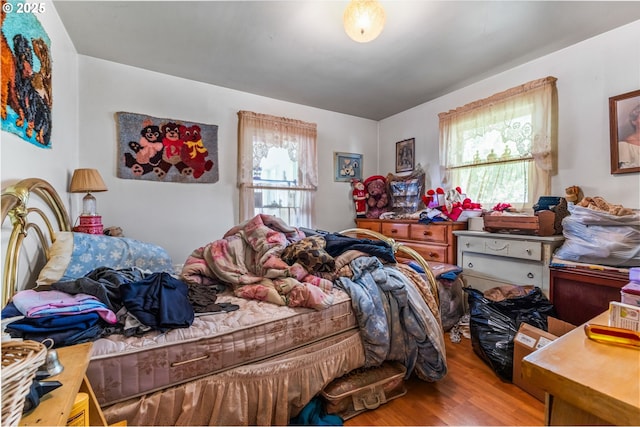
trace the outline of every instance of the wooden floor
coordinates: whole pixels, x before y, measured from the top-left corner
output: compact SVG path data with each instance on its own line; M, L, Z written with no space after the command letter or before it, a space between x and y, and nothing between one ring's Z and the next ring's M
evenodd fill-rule
M413 377L406 382L407 394L389 402L372 411L365 412L344 422L345 426L435 426L540 426L544 424L544 404L513 384L501 381L493 371L473 352L470 339L463 338L461 343L452 343L446 333L445 338L447 355L448 373L444 379L434 383L423 382Z

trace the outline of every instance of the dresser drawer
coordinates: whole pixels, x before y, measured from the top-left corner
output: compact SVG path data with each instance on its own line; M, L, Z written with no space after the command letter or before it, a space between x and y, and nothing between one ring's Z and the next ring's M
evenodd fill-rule
M533 285L543 288L543 276L544 268L542 264L532 261L519 260L482 254L478 253L463 252L461 266L463 269L463 275L473 275L489 279L494 279L516 285Z
M403 242L403 245L407 246L413 249L417 252L427 261L433 261L445 263L449 261L447 258L447 246L433 245L422 244L410 242Z
M411 224L409 232L409 238L410 240L438 242L443 243L447 243L447 237L448 231L446 227L434 225L422 224Z
M542 260L542 243L535 241L529 241L494 238L463 236L458 236L458 246L462 251L493 255L504 257L523 259L524 260L538 261Z
M358 228L366 229L369 230L380 233L381 231L381 224L378 220L374 220L358 219L356 222Z
M390 237L394 239L408 239L409 235L410 224L396 223L381 223L381 233L386 236Z

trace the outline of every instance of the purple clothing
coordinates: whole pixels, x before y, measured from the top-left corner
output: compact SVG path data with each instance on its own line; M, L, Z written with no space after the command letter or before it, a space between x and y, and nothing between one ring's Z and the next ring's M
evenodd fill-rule
M94 312L98 313L102 319L111 324L117 323L116 315L103 303L93 296L81 293L73 295L63 292L54 290L48 291L25 290L15 294L12 300L17 309L24 315L31 318L53 315L71 315L83 313Z

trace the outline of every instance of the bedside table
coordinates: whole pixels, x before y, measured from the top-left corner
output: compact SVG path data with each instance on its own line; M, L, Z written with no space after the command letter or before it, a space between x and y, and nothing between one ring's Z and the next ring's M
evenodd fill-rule
M60 374L48 378L45 380L59 381L62 386L42 397L40 403L35 409L24 415L20 421L19 426L66 426L68 419L78 392L83 392L89 394L89 418L91 426L107 426L106 420L85 374L90 360L93 343L85 343L56 349L64 369Z

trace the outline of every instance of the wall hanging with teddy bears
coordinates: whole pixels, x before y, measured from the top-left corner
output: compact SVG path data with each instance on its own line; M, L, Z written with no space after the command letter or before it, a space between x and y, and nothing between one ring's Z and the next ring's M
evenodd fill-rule
M218 181L219 177L217 152L218 148L217 132L218 126L191 122L181 120L157 118L134 113L118 112L116 116L118 128L118 178L190 183L213 183Z

